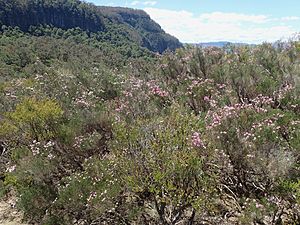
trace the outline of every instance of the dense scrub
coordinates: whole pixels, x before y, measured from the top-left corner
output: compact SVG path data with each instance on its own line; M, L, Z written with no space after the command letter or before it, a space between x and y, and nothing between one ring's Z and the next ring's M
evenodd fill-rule
M24 212L26 221L37 224L197 224L300 224L300 170L300 107L299 103L300 51L298 40L275 45L267 44L251 47L199 48L187 47L172 53L156 56L136 48L137 52L128 47L132 54L119 53L123 45L110 45L96 38L85 36L83 31L78 29L66 31L50 28L40 28L42 32L48 32L47 36L31 36L9 27L0 36L0 63L1 67L0 100L1 180L1 196L14 193L18 198L16 206ZM107 56L102 51L111 52Z

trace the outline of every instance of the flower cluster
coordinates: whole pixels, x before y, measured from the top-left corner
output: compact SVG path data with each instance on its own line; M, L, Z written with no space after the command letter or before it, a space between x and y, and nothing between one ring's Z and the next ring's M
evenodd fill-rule
M116 105L115 111L117 112L121 112L126 111L127 108L128 110L129 102L127 101L118 101L117 100Z
M8 166L6 170L6 172L10 172L10 173L14 171L15 171L16 167L16 165L11 165L13 166Z
M286 84L286 85L281 88L281 89L274 93L275 97L276 96L278 100L282 100L286 95L288 93L294 89L294 87L292 85L288 84Z
M55 157L52 152L55 145L55 142L51 140L50 140L46 142L39 142L35 140L33 140L33 141L29 146L31 151L33 155L33 156L47 154L47 157L50 159L56 158Z
M166 91L162 90L159 86L155 84L155 81L149 81L147 84L148 88L149 86L150 92L151 94L156 95L162 97L166 97L170 94Z
M197 147L206 148L202 140L199 132L194 132L191 137L192 145L192 146Z
M274 102L273 98L266 96L261 95L263 94L259 94L257 97L251 100L251 103L256 106L260 107L274 104Z
M73 147L78 149L81 148L83 149L94 146L96 143L101 137L101 135L97 132L92 132L94 133L89 133L85 135L82 135L75 137L74 144L73 142Z
M236 105L229 106L225 106L222 108L217 109L219 110L213 111L209 111L206 116L207 126L208 129L211 129L218 126L222 124L222 122L230 118L234 118L239 116L239 114L242 110L249 109L253 109L253 106L248 104L234 104Z

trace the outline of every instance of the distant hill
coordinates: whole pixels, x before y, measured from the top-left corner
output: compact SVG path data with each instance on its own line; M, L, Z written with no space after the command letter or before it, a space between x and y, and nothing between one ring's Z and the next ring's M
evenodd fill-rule
M159 24L152 20L148 14L145 11L127 8L117 7L97 7L102 16L107 19L112 23L124 25L125 24L132 32L132 37L136 39L142 46L147 48L152 51L160 52L160 53L168 49L173 50L182 46L178 39L170 35L163 31Z
M156 22L152 20L148 14L141 10L136 10L127 8L113 7L104 7L98 6L78 0L0 0L0 25L19 27L22 31L31 32L35 26L47 25L63 29L79 28L85 31L89 34L94 33L101 33L104 38L113 42L117 42L121 39L129 42L133 42L154 52L162 52L168 49L173 50L182 46L178 39L164 32L160 26Z
M227 45L243 46L248 45L252 45L254 44L243 43L239 43L224 41L220 41L218 42L204 42L196 44L196 45L204 47L219 47L221 48Z

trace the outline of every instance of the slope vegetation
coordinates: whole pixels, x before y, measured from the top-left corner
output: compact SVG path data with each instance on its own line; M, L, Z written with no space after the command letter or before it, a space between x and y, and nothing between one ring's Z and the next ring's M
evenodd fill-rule
M173 50L182 46L178 40L170 35L165 33L157 23L155 23L144 11L124 8L100 7L77 0L0 0L0 24L8 26L18 27L25 32L32 32L37 26L44 25L60 28L65 30L75 28L79 28L91 35L91 33L101 33L102 37L110 38L113 40L115 35L119 39L127 40L129 42L133 42L154 52L162 52L168 49Z

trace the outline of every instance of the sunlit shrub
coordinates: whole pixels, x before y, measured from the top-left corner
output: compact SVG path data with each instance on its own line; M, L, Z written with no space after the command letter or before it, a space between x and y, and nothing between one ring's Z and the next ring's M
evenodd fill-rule
M8 117L11 118L13 124L14 124L20 129L27 131L24 135L28 136L30 138L37 140L43 140L48 138L52 138L55 134L56 128L59 121L62 117L63 112L58 103L52 100L40 100L32 99L28 98L23 101L17 106L15 111L9 114Z
M4 152L1 156L1 188L5 196L12 189L18 198L17 206L24 211L27 220L41 224L165 224L207 223L216 224L299 224L299 160L300 156L299 87L299 43L294 41L254 46L226 46L222 48L197 48L190 46L149 59L141 58L126 58L144 53L124 46L122 41L114 39L126 60L106 43L99 43L97 35L89 37L77 29L66 31L40 27L36 32L46 32L50 37L31 37L13 29L0 38L1 48L0 61L3 84L0 85L0 143ZM21 51L11 52L14 44L25 47Z
M120 178L130 192L134 196L142 201L141 205L145 214L149 213L146 208L147 204L154 210L157 215L159 222L167 224L172 224L178 221L194 221L195 211L209 210L210 206L213 202L212 196L214 191L213 184L213 173L208 171L209 151L205 146L204 142L198 145L199 140L193 140L192 130L199 131L203 130L202 123L196 119L198 118L183 112L173 109L171 113L166 117L158 117L147 122L137 121L129 127L122 123L116 123L115 127L115 139L112 146L116 164L119 170Z

